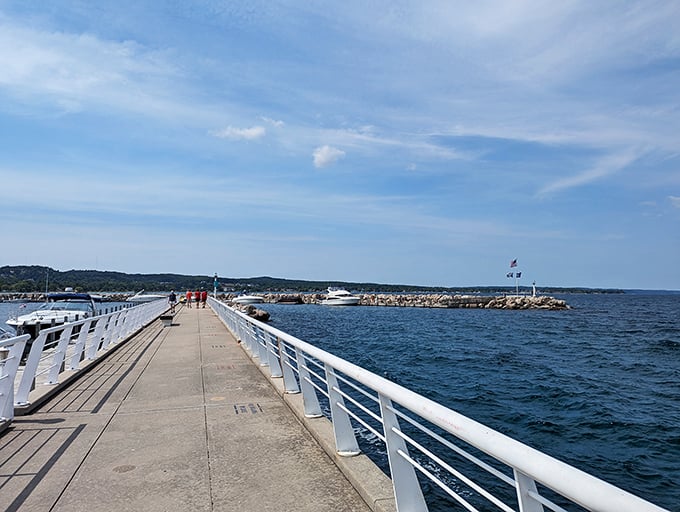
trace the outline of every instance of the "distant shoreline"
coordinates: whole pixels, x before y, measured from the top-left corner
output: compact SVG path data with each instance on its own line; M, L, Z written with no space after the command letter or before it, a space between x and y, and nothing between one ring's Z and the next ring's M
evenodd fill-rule
M79 270L59 271L43 266L2 266L0 270L0 294L30 293L28 294L45 293L46 286L50 292L61 291L68 287L81 291L100 294L106 293L131 294L143 289L150 293L204 289L212 292L214 284L214 276L202 275L156 274L129 274L118 272L91 270ZM246 278L235 278L218 276L218 291L228 293L318 293L330 287L339 287L358 293L435 293L493 295L512 294L516 292L515 286L427 286L326 280L320 281L288 279L265 276ZM537 288L542 295L571 294L679 293L680 290L654 290L543 286L539 284ZM531 286L519 284L519 293L531 293Z

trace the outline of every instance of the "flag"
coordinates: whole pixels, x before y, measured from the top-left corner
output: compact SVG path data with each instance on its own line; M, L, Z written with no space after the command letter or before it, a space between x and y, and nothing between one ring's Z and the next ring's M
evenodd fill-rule
M513 277L513 273L511 272L507 273L506 276L507 278L511 278Z
M515 259L510 262L510 268L516 267L517 265L517 259Z
M521 278L521 272L517 272L516 274L516 278Z

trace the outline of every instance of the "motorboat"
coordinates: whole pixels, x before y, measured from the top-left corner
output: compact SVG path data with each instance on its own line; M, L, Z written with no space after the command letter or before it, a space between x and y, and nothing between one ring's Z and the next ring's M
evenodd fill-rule
M351 306L358 305L360 301L360 297L352 294L346 290L334 288L328 288L328 292L326 298L321 300L321 305L342 306Z
M238 304L255 304L264 303L264 298L260 296L256 295L247 295L243 294L245 295L240 295L232 299L232 302Z
M141 290L134 295L126 299L127 302L142 303L152 302L153 301L162 299L167 300L169 295L159 294L145 294L145 290Z
M30 334L33 340L42 329L98 315L94 297L86 293L63 292L47 294L47 301L36 310L30 313L8 319L6 323L14 328L18 335Z

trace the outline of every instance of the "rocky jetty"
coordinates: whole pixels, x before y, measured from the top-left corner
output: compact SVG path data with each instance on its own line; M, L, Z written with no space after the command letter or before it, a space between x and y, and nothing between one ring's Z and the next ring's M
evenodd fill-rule
M258 308L251 304L239 305L240 304L229 303L230 306L255 319L262 322L268 322L270 318L270 314L268 312Z
M441 308L496 309L522 310L527 309L562 310L570 309L569 305L563 300L548 296L518 296L514 295L498 296L463 295L441 294L367 294L360 294L360 305L369 306L402 307ZM326 295L321 293L303 294L282 294L269 293L261 295L265 303L296 304L318 304ZM237 295L227 294L224 299L228 302Z
M507 309L541 309L558 310L569 309L566 301L547 296L488 296L466 295L433 294L421 295L403 295L380 294L376 295L362 295L361 305L408 307L436 308Z

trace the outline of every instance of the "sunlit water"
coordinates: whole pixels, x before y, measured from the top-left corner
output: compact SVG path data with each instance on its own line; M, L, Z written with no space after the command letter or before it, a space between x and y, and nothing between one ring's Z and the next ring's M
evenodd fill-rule
M680 511L680 294L657 295L627 294L623 295L572 295L564 297L573 308L567 311L522 311L447 309L259 305L273 315L271 325L392 380L499 431L666 508Z
M334 307L310 305L257 305L272 314L271 325L392 380L499 431L666 508L680 511L680 294L627 294L623 295L577 295L563 296L574 309L566 311L522 311L364 307ZM0 303L0 322L18 308L19 304ZM430 510L443 510L436 501ZM21 314L39 305L29 304Z

